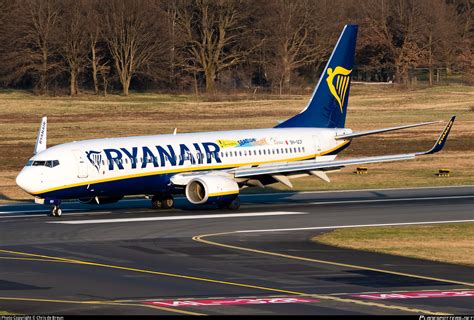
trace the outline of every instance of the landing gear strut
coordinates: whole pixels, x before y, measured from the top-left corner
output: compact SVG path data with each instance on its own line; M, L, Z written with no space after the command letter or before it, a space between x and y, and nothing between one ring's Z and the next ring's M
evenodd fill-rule
M50 215L54 217L61 217L62 213L62 211L59 206L60 205L55 205L51 207Z
M152 208L155 209L168 209L173 208L174 202L174 200L172 196L170 195L154 195L152 198Z

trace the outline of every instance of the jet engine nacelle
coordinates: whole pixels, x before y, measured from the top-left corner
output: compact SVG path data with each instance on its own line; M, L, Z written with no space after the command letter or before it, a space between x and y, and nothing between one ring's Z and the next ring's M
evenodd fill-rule
M202 176L194 178L187 183L185 191L186 196L189 202L193 204L209 204L230 202L238 196L239 190L238 184L233 180L225 177L208 175L210 176Z
M97 196L99 197L83 198L78 200L82 203L89 204L108 204L117 202L123 198L123 196Z

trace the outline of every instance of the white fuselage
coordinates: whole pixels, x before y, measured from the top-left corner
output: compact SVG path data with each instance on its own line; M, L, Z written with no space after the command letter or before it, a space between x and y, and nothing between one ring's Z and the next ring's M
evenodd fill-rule
M263 129L193 133L170 135L142 136L88 140L57 145L47 149L32 157L17 178L18 185L29 193L40 197L75 198L109 194L123 195L134 194L151 194L167 188L170 177L181 172L225 169L237 167L262 165L269 163L305 160L337 151L349 142L334 139L336 135L352 132L348 129L292 128Z

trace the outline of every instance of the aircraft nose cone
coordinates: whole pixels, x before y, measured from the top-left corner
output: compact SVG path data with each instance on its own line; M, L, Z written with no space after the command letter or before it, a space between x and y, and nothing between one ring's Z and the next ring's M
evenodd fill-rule
M29 176L28 173L26 173L24 169L18 174L18 175L16 178L16 184L23 190L29 193L31 192L31 188L29 186L29 180L30 180L28 176Z

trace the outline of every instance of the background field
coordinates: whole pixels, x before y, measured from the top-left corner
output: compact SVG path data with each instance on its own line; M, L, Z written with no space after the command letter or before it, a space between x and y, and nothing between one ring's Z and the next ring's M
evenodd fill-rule
M53 145L70 141L94 138L171 133L176 126L179 132L205 131L270 127L300 111L306 103L310 94L277 96L244 94L225 96L200 97L181 95L147 94L135 93L127 97L117 96L100 97L84 94L74 98L62 97L37 96L21 91L0 91L0 202L32 198L15 186L15 176L32 154L40 119L44 115L48 115L48 145ZM464 86L453 86L407 89L400 89L390 86L354 85L350 96L347 126L355 130L365 130L433 120L447 120L455 113L457 118L445 150L438 155L428 156L412 161L369 165L369 175L353 175L354 168L347 168L331 175L332 183L328 184L316 178L294 180L295 190L317 190L417 186L431 186L473 184L474 180L473 158L474 154L474 87ZM341 158L371 155L418 151L430 148L436 139L444 124L439 124L422 128L356 139L340 156ZM451 168L451 177L441 178L434 175L439 168ZM262 191L282 190L287 188L276 184Z
M322 243L342 247L398 255L413 257L437 261L474 266L474 242L472 241L474 234L474 224L470 223L464 223L460 224L433 225L413 226L375 227L340 229L317 236L312 240Z

